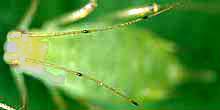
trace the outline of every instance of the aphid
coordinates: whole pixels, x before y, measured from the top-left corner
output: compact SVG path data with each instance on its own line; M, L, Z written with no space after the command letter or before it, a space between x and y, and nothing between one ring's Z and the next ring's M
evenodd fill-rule
M49 61L47 54L49 46L49 39L55 39L69 37L73 38L78 35L83 34L95 33L96 32L112 30L118 28L126 27L129 25L145 20L149 19L173 8L178 4L171 5L164 8L155 3L151 6L129 10L122 13L122 17L131 16L137 16L137 18L127 22L110 26L102 27L104 28L90 29L75 30L65 31L58 31L46 32L38 31L40 32L29 30L28 27L37 8L38 0L33 0L29 10L20 24L16 29L9 32L7 36L7 40L5 44L5 50L4 59L6 63L10 65L15 77L19 91L21 95L22 109L27 110L27 91L24 83L22 74L23 72L28 73L34 73L38 77L44 79L45 75L48 77L52 77L51 79L55 79L55 81L51 81L49 79L45 79L48 85L54 86L54 82L57 80L62 80L62 78L54 76L49 74L51 71L48 70L48 68L53 68L53 69L62 71L66 74L72 74L78 77L81 77L88 80L92 81L98 85L120 96L132 104L138 106L138 102L133 99L134 98L129 97L117 89L114 88L100 80L99 80L94 77L88 75L90 74L85 74L65 67L61 65L57 65L54 61L54 63ZM62 25L68 24L83 18L90 14L97 6L96 0L89 0L89 3L82 8L78 10L65 15L51 21L51 22L47 23L45 27L51 28ZM4 106L2 103L2 107L8 107Z

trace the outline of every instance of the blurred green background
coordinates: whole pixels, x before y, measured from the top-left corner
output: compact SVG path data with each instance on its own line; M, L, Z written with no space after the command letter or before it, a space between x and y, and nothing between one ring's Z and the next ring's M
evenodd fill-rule
M93 76L119 88L133 98L140 102L141 107L134 107L119 97L112 95L110 91L103 90L99 87L97 92L97 84L88 85L92 82L74 81L75 85L80 90L69 88L69 86L64 86L59 90L68 106L67 110L114 110L172 110L220 110L220 82L219 75L220 67L219 63L220 59L220 48L219 44L220 38L219 36L220 16L219 0L192 0L188 3L183 7L178 8L146 21L122 29L92 34L93 38L80 37L72 41L75 46L71 49L77 52L76 57L66 57L62 59L74 60L75 69L85 72L94 72ZM19 99L19 95L9 67L3 60L3 46L6 39L7 32L15 28L24 14L30 4L30 0L11 0L3 1L0 1L0 32L1 36L0 41L0 102L8 104L16 108L20 107ZM114 18L114 13L124 9L153 3L153 0L98 0L99 7L87 18L75 23L73 26L78 28L103 26L116 23L110 18ZM40 28L44 22L64 13L82 7L88 0L40 0L39 10L33 20L31 28ZM29 99L29 110L58 110L57 106L53 101L46 85L41 81L29 75L25 75L25 81L28 87ZM158 3L162 5L178 2L178 0L158 0ZM50 42L62 43L69 39L59 39ZM113 103L118 100L122 100L122 105ZM51 61L64 65L61 60ZM80 92L84 88L88 88L87 92ZM112 16L108 19L103 19L103 16ZM55 58L59 58L59 55L54 55ZM132 65L138 66L135 69ZM144 92L148 89L148 93Z

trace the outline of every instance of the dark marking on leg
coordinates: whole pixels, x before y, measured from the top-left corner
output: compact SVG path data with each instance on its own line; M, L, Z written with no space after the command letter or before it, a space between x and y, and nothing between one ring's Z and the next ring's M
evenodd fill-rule
M80 77L84 74L77 72L76 71L76 75Z
M87 30L82 30L82 33L89 33L91 31Z
M146 15L147 16L143 16L142 19L146 19L150 18Z
M136 101L132 100L131 99L131 103L135 105L135 106L139 106L139 105Z

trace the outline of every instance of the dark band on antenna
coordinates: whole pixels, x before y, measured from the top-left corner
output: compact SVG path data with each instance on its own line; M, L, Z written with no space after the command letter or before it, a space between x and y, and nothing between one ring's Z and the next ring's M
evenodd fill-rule
M82 30L82 33L89 33L91 31L87 30Z

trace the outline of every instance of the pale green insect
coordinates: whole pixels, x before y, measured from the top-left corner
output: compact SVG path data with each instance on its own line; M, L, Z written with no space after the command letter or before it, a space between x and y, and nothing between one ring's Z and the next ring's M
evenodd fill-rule
M120 32L113 38L109 39L109 42L120 42L121 46L131 47L128 50L139 51L134 49L147 47L145 51L148 51L152 53L162 53L166 58L167 54L162 51L170 51L165 49L173 46L160 40L157 46L152 43L158 41L151 38L146 38L140 37L139 40L142 45L138 45L140 42L136 42L134 38L135 34L126 34L129 29L125 31L118 31L114 29L123 27L154 17L175 7L176 4L165 7L164 8L155 3L153 5L140 8L137 8L124 11L118 13L120 19L121 18L133 16L136 17L135 19L124 23L111 26L106 26L102 28L75 30L70 29L66 30L55 30L59 25L68 24L85 17L93 11L97 6L96 0L89 0L89 3L85 5L82 9L70 13L48 22L44 26L44 30L28 30L28 27L31 22L32 17L37 8L37 0L32 0L32 4L27 14L17 29L8 33L7 40L5 44L5 49L4 60L10 65L15 77L16 77L18 86L21 94L22 105L22 109L27 110L27 91L23 79L22 73L29 74L40 79L45 82L47 86L51 89L51 93L54 97L54 101L61 107L61 109L66 107L61 103L62 99L56 91L57 87L64 89L66 91L78 91L79 94L75 93L80 96L83 94L89 97L98 98L100 97L101 92L97 91L97 94L90 94L86 92L85 88L78 88L79 82L72 80L73 75L87 79L94 82L100 86L120 96L124 99L133 104L138 106L138 102L133 99L120 90L114 88L95 77L95 74L93 74L92 65L88 65L88 69L79 66L77 70L84 71L88 71L88 74L83 72L76 71L77 66L81 61L79 60L87 60L87 56L83 54L91 54L92 57L96 53L98 53L95 48L100 47L99 43L94 47L94 53L90 53L77 52L77 46L84 44L77 44L75 37L88 37L90 33L100 32L96 34L98 36L105 36L105 40L109 36L105 34L99 31L113 30L115 34ZM109 67L115 68L111 70L116 70L118 65L131 64L129 66L132 70L124 70L121 72L127 72L127 78L116 78L117 75L108 79L114 80L118 80L121 82L128 83L129 86L135 87L129 80L133 80L138 79L138 75L129 73L135 73L138 69L136 63L142 60L146 60L144 52L143 55L135 54L139 57L131 57L126 49L116 49L113 44L111 50L105 50L101 53L107 53L110 55L105 55L108 57L103 57L102 62L103 68L98 71L94 72L102 75L100 78L106 75L100 72ZM107 58L112 57L116 63L116 66L112 66L103 62L104 61L110 62L113 61ZM154 36L156 35L140 30L136 30L144 35L140 36ZM116 52L125 51L124 55L108 53L109 52L113 52L114 48ZM163 96L161 92L157 93L157 89L154 89L155 96ZM148 49L150 48L155 48L156 46L161 51L154 51ZM170 68L166 71L174 71L175 75L177 70ZM82 42L86 43L91 41L86 38ZM174 65L178 65L177 61L170 61ZM148 58L154 58L154 55L149 54ZM143 88L144 84L137 87L136 89ZM132 42L125 40L128 39L134 39ZM125 59L130 59L131 62L126 62ZM145 62L141 65L150 65ZM125 91L132 91L132 88L131 88ZM123 57L120 61L116 59ZM142 43L148 40L148 43ZM116 102L120 104L125 102ZM108 43L107 40L102 42ZM109 75L113 73L105 73ZM78 55L82 58L77 58ZM131 44L138 44L136 45L129 45ZM119 71L115 73L121 73ZM145 90L139 90L144 92ZM142 93L137 94L141 95Z

